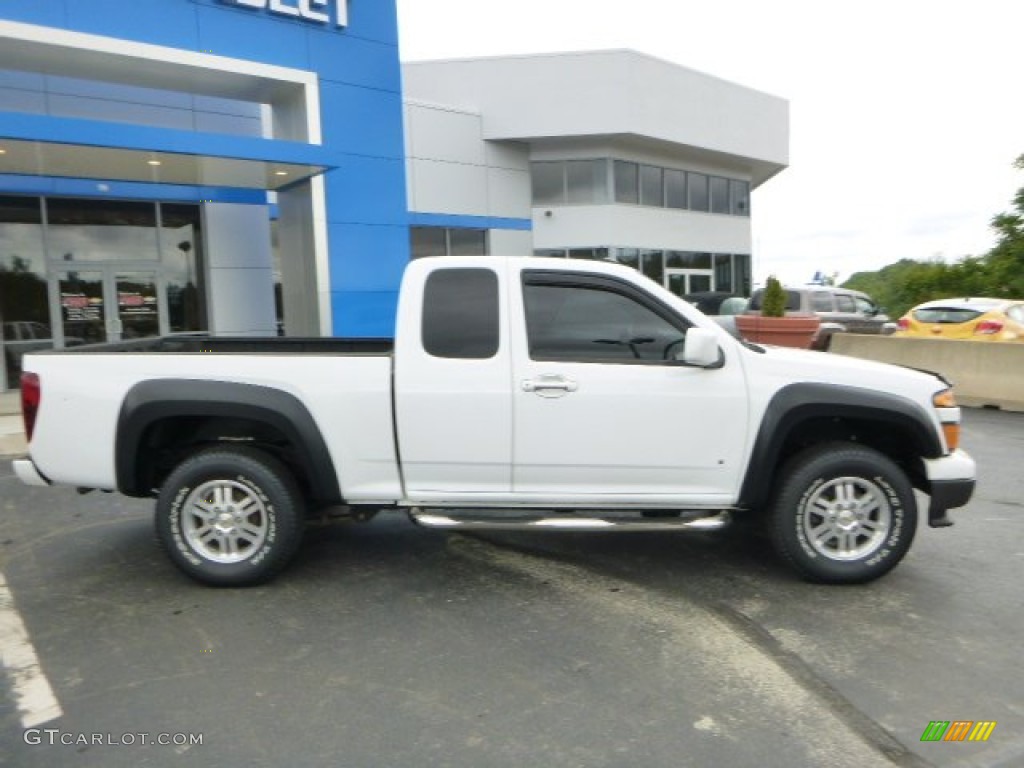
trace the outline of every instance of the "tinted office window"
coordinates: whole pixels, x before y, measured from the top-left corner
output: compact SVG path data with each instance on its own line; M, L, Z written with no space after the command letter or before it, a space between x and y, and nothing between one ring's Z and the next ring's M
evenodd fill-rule
M450 245L449 254L455 256L470 256L487 255L487 230L475 229L452 228L448 230Z
M639 172L638 165L634 163L616 160L614 164L615 190L615 202L622 203L637 204L639 200L638 184L639 180Z
M564 183L564 164L560 162L536 162L531 164L532 197L534 205L555 205L564 203L565 198Z
M697 211L709 211L708 177L703 174L693 173L688 173L687 178L689 197L689 209Z
M605 160L566 161L567 202L571 204L590 204L607 202L607 177Z
M750 215L749 185L746 181L730 180L730 193L731 213L735 215L746 216Z
M640 204L649 206L662 207L664 203L664 191L663 170L658 167L643 165L640 169Z
M642 304L629 297L611 290L563 285L527 285L524 290L530 353L532 359L539 360L630 362L645 361L664 361L672 345L683 338L685 333Z
M447 236L446 229L442 227L413 227L410 234L411 242L411 253L412 259L447 255Z
M729 183L727 179L718 177L711 177L710 181L711 199L711 209L712 213L728 214L730 210L729 195Z
M483 359L493 357L497 352L499 344L498 283L496 273L486 269L446 269L430 273L425 286L422 319L422 339L424 348L429 355L442 358Z
M683 209L687 208L686 189L686 172L678 170L665 170L665 205L670 208Z
M658 250L640 250L641 268L644 275L663 286L664 278L664 255L662 251Z

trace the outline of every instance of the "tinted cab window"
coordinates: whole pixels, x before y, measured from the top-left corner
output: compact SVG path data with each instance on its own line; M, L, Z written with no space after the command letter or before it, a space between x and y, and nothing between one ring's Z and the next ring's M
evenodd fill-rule
M666 361L680 351L685 333L681 320L673 322L631 297L605 287L528 283L523 287L531 359L588 362L621 362Z

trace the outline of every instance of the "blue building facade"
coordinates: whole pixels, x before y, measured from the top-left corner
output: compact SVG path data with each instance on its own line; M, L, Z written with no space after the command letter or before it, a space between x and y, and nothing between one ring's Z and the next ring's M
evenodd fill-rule
M49 323L57 345L82 334L66 305L90 301L110 332L86 337L126 337L123 307L114 306L134 293L117 281L122 250L54 253L50 246L76 219L54 217L52 200L150 201L156 204L157 255L143 254L139 265L154 265L154 306L167 302L164 248L172 204L195 204L199 213L193 225L205 245L177 243L192 261L205 254L189 268L205 275L206 308L194 329L225 333L268 332L268 317L246 305L273 302L273 274L290 333L360 336L390 336L400 275L409 258L409 216L406 202L401 81L395 3L376 0L55 0L42 3L0 0L0 196L20 211L41 200L39 273L47 282ZM11 274L24 236L36 219L17 212L0 219L0 257ZM124 240L124 215L107 216L104 232L91 220L76 234L102 242ZM60 281L84 274L101 276L110 291L71 289ZM167 320L168 310L160 309L150 331L193 330ZM0 306L6 323L14 323L12 298ZM132 238L147 224L132 220ZM62 271L83 261L91 270ZM269 242L274 241L278 265L272 265Z

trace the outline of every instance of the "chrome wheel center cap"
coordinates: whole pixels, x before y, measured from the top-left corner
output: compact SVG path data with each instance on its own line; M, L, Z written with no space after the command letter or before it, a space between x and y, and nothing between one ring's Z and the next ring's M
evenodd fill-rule
M836 521L837 526L846 531L850 531L856 528L859 524L857 516L853 510L848 508L842 508L837 516Z

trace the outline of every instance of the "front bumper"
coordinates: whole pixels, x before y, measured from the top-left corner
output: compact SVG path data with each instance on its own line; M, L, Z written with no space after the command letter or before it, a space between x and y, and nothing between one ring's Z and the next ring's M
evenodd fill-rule
M17 477L24 483L31 486L47 486L51 485L50 481L41 474L29 458L12 460L12 467Z
M976 481L976 465L973 459L961 449L937 459L928 459L924 461L928 483L927 491L930 496L928 515L929 527L947 527L953 524L946 514L948 510L966 505L972 497Z

